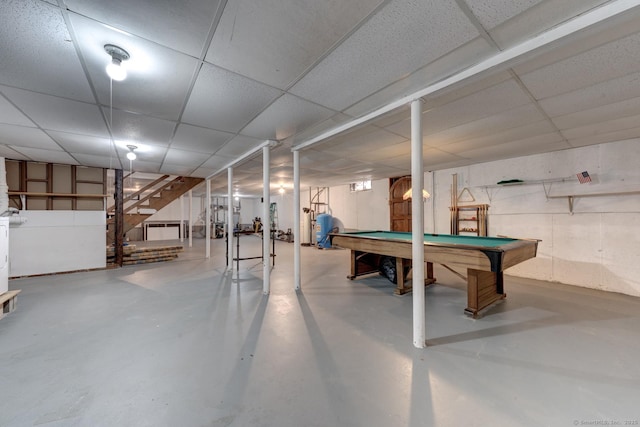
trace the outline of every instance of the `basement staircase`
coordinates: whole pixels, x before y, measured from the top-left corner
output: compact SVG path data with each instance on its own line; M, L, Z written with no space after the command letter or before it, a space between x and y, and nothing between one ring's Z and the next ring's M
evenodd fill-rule
M124 207L124 218L123 225L125 233L132 229L175 200L204 181L204 178L182 177L180 176L172 180L166 181L171 175L163 175L134 193L127 196L123 199ZM107 245L112 246L115 240L115 205L107 208Z

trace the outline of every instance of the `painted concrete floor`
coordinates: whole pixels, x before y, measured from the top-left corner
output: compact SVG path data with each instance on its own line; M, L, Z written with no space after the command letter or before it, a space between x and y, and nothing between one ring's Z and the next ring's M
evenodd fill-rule
M437 284L426 288L428 349L415 349L412 344L412 296L393 296L393 285L380 276L348 281L348 251L302 248L303 290L296 294L292 284L292 243L278 242L270 296L262 296L262 268L258 261L243 261L239 273L225 274L223 240L214 240L211 260L203 259L203 239L195 239L194 247L177 261L111 270L11 280L10 289L21 289L17 310L0 321L0 426L345 426L529 426L638 425L640 418L640 302L638 298L506 276L507 299L476 321L463 316L467 293L461 279L436 265ZM259 251L260 239L249 237L242 241L242 256Z

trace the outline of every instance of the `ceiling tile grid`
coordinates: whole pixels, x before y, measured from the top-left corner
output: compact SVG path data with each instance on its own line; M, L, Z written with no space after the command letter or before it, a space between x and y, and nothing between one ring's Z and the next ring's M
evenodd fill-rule
M43 93L89 102L94 100L86 77L82 69L68 30L59 9L37 0L5 0L0 3L0 40L2 40L0 52L0 84L17 87Z
M290 92L339 112L361 100L371 93L398 80L471 40L478 36L478 32L454 2L397 0L387 4L383 8L292 87ZM380 51L388 53L385 59L380 61Z
M388 104L438 83L498 54L498 49L510 48L586 13L602 18L607 10L627 4L620 0L452 0L355 0L347 2L307 0L187 0L183 1L5 0L0 3L0 154L6 157L111 168L120 167L150 174L163 173L205 176L221 172L215 179L226 193L225 167L233 165L237 184L253 195L261 194L262 162L260 151L245 159L238 158L267 140L279 141L270 153L274 179L292 179L292 147ZM601 21L554 44L522 55L509 70L500 65L423 97L424 166L432 170L573 147L640 138L640 61L640 4L615 17ZM381 178L409 174L410 142L409 108L404 106L301 152L303 185L325 186L331 183L348 183L355 177ZM103 48L108 42L125 48L132 57L122 63L129 77L121 82L111 82L104 70L111 59ZM135 145L138 159L131 163L126 159L127 145Z
M320 58L336 44L380 4L381 0L322 1L310 0L271 0L253 1L229 0L206 57L207 61L266 84L282 89L286 89Z
M187 104L182 118L185 122L228 132L238 132L272 102L284 93L283 92L242 76L205 63L201 69Z
M110 0L106 2L102 0L65 0L66 5L72 12L89 17L100 22L105 22L118 29L148 40L153 40L158 43L194 57L199 57L205 45L209 29L220 5L220 0L183 0L179 2L148 0L139 0L133 2L129 0Z

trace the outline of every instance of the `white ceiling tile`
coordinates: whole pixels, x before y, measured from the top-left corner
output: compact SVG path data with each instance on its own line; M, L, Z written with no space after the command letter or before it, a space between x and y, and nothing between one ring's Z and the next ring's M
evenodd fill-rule
M357 157L358 158L364 161L376 161L385 164L385 159L406 155L411 152L411 141L406 141L401 143L388 146L380 146L371 149L363 147Z
M243 155L249 151L261 145L264 141L259 139L251 138L239 135L235 137L228 142L221 148L216 152L216 155L222 155L226 157L238 157Z
M220 4L220 0L182 0L178 2L158 2L154 0L145 0L133 2L126 0L111 0L107 2L100 0L64 0L68 7L75 12L149 40L154 40L161 44L196 57L201 56L205 44L207 35Z
M20 146L43 149L62 151L61 147L40 129L3 124L0 124L0 144Z
M592 145L619 141L632 140L636 143L638 138L640 138L640 127L621 130L619 130L612 132L597 134L575 139L570 139L569 142L571 146L576 147Z
M499 132L518 127L531 123L536 123L545 120L545 117L534 104L527 104L506 111L457 126L452 127L440 132L431 134L425 139L425 143L431 147L436 147L467 139L476 138L494 135Z
M462 161L460 156L436 149L426 149L423 153L423 159L424 163L423 166L428 170L433 167L443 164L449 164L458 162Z
M195 164L199 165L206 160L207 156L197 152L181 150L173 148L168 148L166 156L163 164L163 168L165 164L177 166L189 166ZM195 167L192 167L192 171L196 169Z
M177 175L182 176L190 176L194 169L189 166L185 166L171 165L164 163L160 168L160 173L167 174Z
M192 172L190 176L195 177L205 178L212 174L212 173L216 172L216 170L208 168L201 167Z
M168 172L162 172L160 169L160 163L153 162L149 161L144 161L136 160L133 164L133 170L136 172L154 173L171 174ZM127 159L126 164L123 164L125 170L129 170L129 163Z
M640 97L640 73L634 73L616 79L604 82L568 93L556 96L539 101L539 104L549 116L554 117L574 113L585 109L585 107L589 109L633 98Z
M354 131L339 135L319 145L320 149L325 147L330 147L337 153L363 153L367 151L374 150L391 146L401 143L408 139L380 128L373 126L367 126Z
M74 153L73 156L82 165L94 167L98 167L110 169L120 169L122 166L119 161L117 157L113 157L98 155L86 154Z
M183 121L193 124L229 132L237 132L254 118L265 108L278 97L282 95L281 91L217 67L204 63L201 69L183 115Z
M520 76L521 80L536 99L542 99L573 91L581 88L590 86L627 75L631 73L640 71L640 61L635 57L634 53L640 43L640 32L630 36L604 45L599 47Z
M107 106L169 120L177 120L181 113L189 90L192 77L199 66L198 60L155 43L114 29L73 13L70 18L79 41L80 49L85 60L86 66L101 104ZM104 49L104 44L114 44L126 50L130 55L130 59L123 62L123 67L127 70L128 76L124 81L113 83L113 94L111 98L110 80L105 71L106 65L111 59Z
M93 97L62 15L58 8L36 0L7 0L0 2L0 40L2 40L2 60L0 60L0 83L12 86L88 102L93 101Z
M389 3L338 47L291 88L291 92L324 106L340 111L361 100L381 88L396 81L453 50L478 36L476 29L454 2L397 0Z
M523 140L513 141L503 144L495 145L475 150L466 151L460 155L474 162L480 162L517 157L565 149L571 147L556 133L549 133L551 134L540 135Z
M556 117L552 120L560 130L569 129L600 122L633 115L640 111L640 97L630 99L626 100L593 108L580 111L570 114Z
M67 131L72 128L75 133L103 137L109 136L106 124L99 108L92 104L51 96L14 88L4 88L3 93L40 127L47 130Z
M273 0L251 1L229 0L223 14L206 57L207 61L267 84L280 88L285 89L308 69L320 57L332 47L380 4L382 0L360 0L329 2L310 0Z
M121 141L135 145L142 145L147 144L165 146L170 145L177 122L165 120L140 114L114 109L107 107L102 107L103 114L111 124L113 131L114 137L117 141Z
M86 135L74 134L56 131L48 131L49 136L52 138L65 150L72 153L87 154L107 157L114 154L113 145L109 138L102 138Z
M439 146L440 149L447 152L457 154L464 156L466 152L473 151L518 140L522 140L535 137L541 135L548 135L554 133L558 136L558 140L562 140L562 135L558 133L553 125L548 120L543 120L538 122L528 123L524 125L500 131L483 136L472 136L469 138L461 141Z
M529 0L514 2L506 0L493 1L477 0L469 0L468 3L473 3L476 11L480 17L481 22L485 21L486 25L499 24L490 28L489 33L494 41L503 49L513 46L554 27L601 4L605 3L610 0L545 0L540 2ZM484 7L484 13L479 10L482 3L490 7Z
M7 159L20 160L29 160L28 157L24 156L25 155L19 153L8 146L0 144L0 157L3 157Z
M171 148L176 148L204 153L208 154L212 154L219 150L222 146L234 136L233 134L195 126L180 124L177 130Z
M144 161L154 163L161 163L167 154L168 148L163 146L158 146L145 144L145 145L136 146L135 151L137 157L135 161L137 162ZM127 153L130 151L128 147L116 141L117 152L124 164L129 164L129 160L126 157Z
M226 166L230 163L237 159L233 156L227 156L217 155L211 157L203 163L201 167L213 169L216 171Z
M20 147L12 146L13 149L23 154L33 161L74 165L80 164L76 160L67 153L62 151L54 151L36 148L33 148L21 146Z
M588 137L595 136L602 134L607 134L618 131L623 131L636 128L640 122L640 114L630 116L622 117L609 120L603 120L578 127L563 130L563 134L567 139L572 140L580 139Z
M11 124L26 127L35 127L34 123L30 120L3 96L0 96L0 123L7 124ZM0 94L2 91L2 87L0 87Z
M523 0L515 2L511 0L495 0L491 1L483 0L465 0L472 12L477 18L486 30L491 29L545 0Z
M477 38L441 57L424 67L393 83L345 110L347 114L357 117L365 114L383 106L394 100L400 99L425 88L441 80L443 76L452 75L496 53L495 49L484 38Z
M508 80L496 85L455 100L447 104L432 107L428 102L425 107L427 112L422 115L423 135L429 136L450 128L468 123L529 104L531 100L514 80ZM387 130L410 138L411 123L410 118L399 123L386 127Z
M337 127L338 126L349 122L353 120L353 117L338 112L326 120L324 120L312 126L308 127L286 139L282 144L289 148L293 146L304 142L311 139L316 136Z
M262 139L282 140L301 130L327 119L335 114L333 111L311 103L291 95L285 94L272 104L240 132L244 135Z

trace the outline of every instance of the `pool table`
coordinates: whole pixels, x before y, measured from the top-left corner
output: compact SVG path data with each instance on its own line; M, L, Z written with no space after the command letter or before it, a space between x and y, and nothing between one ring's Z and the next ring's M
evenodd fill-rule
M433 263L439 263L451 270L450 266L467 268L467 291L468 301L465 313L475 318L481 310L506 297L503 281L503 270L536 256L538 241L508 238L431 234L424 234L425 284L436 282L433 276ZM362 275L378 272L381 256L396 257L397 283L396 294L403 294L411 290L411 285L406 283L411 274L412 236L410 232L366 231L331 233L330 237L333 245L351 250L351 273L347 278L352 279Z

